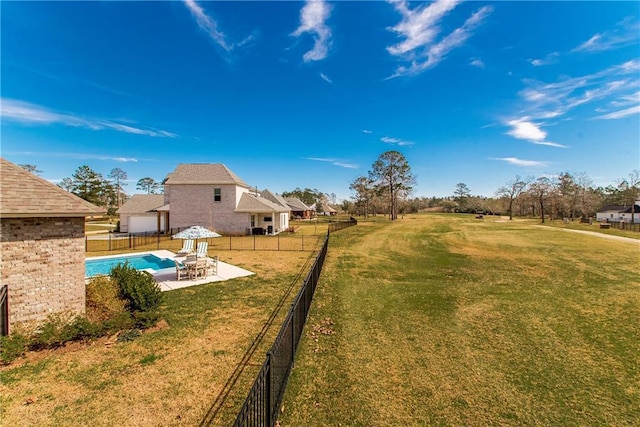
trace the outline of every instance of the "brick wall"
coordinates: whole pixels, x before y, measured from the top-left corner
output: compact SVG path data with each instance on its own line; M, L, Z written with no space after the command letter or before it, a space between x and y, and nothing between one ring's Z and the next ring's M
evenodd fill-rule
M250 216L246 213L238 213L234 212L237 205L239 187L232 185L171 185L164 188L170 187L171 197L170 204L171 208L170 227L175 228L182 228L194 225L201 225L222 233L244 233L250 225ZM221 188L221 201L214 202L214 188Z
M50 314L65 311L81 314L85 312L84 218L27 218L21 219L1 218L0 274L1 283L8 285L9 297L9 322L10 328L24 322L35 322L43 320Z

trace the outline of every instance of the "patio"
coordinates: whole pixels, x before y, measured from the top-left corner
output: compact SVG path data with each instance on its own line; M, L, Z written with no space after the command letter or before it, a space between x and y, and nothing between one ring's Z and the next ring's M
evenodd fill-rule
M160 287L161 291L168 291L207 283L230 280L236 278L249 276L255 273L227 263L218 260L217 274L194 280L184 278L181 280L176 280L176 271L175 267L161 269L159 270L147 269L143 270L153 275ZM163 259L168 259L173 260L176 254L167 250L157 250L148 252L131 254L134 255L151 254ZM92 259L122 257L123 254L113 256L95 257Z

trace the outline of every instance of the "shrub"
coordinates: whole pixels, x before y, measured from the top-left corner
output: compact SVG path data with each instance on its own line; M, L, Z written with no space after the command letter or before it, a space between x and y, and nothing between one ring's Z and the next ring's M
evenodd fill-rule
M151 275L145 272L137 271L126 262L123 264L119 264L111 270L110 277L117 283L119 291L119 297L126 301L126 307L133 315L140 325L145 327L153 325L158 318L157 311L162 301L163 296L159 286Z
M0 358L2 363L6 364L10 363L25 353L28 343L28 338L20 332L14 332L10 335L0 337Z
M119 292L117 283L108 276L99 276L91 279L86 286L86 312L88 319L95 322L100 321L105 321L111 318L119 316L119 314L125 312L125 301L119 297Z

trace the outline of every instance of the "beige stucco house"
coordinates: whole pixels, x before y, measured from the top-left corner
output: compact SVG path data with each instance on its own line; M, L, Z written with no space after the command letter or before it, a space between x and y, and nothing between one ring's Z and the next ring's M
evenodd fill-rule
M195 225L200 225L223 234L261 234L265 232L276 234L288 229L289 225L290 208L282 198L266 190L261 193L249 186L226 166L219 164L180 164L164 180L164 209L168 209L168 223L170 228L183 228Z
M8 289L8 317L9 329L21 323L42 321L50 314L61 312L81 314L85 312L85 217L105 214L105 209L93 205L8 161L0 157L0 220L1 224L0 253L0 284Z

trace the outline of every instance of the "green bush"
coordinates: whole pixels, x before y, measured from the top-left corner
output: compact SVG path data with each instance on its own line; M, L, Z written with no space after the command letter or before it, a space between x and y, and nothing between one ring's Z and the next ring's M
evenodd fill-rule
M28 345L28 338L19 332L15 332L10 335L0 337L0 358L2 363L6 364L10 363L25 353Z
M162 301L163 296L159 286L151 275L145 272L138 271L126 262L123 264L119 264L111 270L110 277L117 283L119 291L119 297L126 301L126 307L133 315L140 326L147 327L153 325L158 318L157 311Z
M95 322L104 321L118 316L122 313L126 311L125 305L125 301L119 297L119 289L117 283L108 276L98 276L91 279L86 286L86 312L88 319Z

